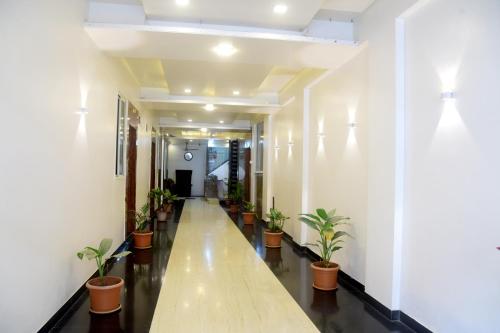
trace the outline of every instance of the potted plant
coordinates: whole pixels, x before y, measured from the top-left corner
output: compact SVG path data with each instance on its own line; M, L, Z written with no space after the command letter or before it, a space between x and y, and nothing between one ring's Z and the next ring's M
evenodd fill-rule
M270 213L265 215L271 220L268 223L268 228L264 231L265 237L265 246L271 248L277 248L281 247L281 241L283 233L282 229L284 225L285 220L290 218L285 216L280 211L274 208L270 208Z
M124 251L114 255L106 259L104 257L111 247L112 243L112 239L103 239L97 249L92 247L86 247L81 251L76 254L81 261L84 257L90 260L95 260L98 270L99 276L89 280L86 284L90 294L90 311L97 314L104 314L111 313L120 309L121 308L120 301L121 289L124 283L123 279L119 277L109 276L105 276L104 271L106 261L111 258L120 258L126 256L132 252Z
M153 198L156 202L158 207L156 211L157 220L160 222L166 221L167 219L167 213L165 209L164 208L163 202L163 198L166 192L159 188L154 188L156 189L151 190L149 194L150 198Z
M243 217L244 224L249 225L255 224L254 223L254 222L256 214L254 210L255 210L255 205L250 202L244 202L243 206L244 212L242 213Z
M343 231L338 231L337 226L349 224L345 221L351 219L348 217L340 216L336 216L336 210L335 209L327 213L325 209L320 208L316 210L316 214L301 214L300 220L319 233L320 239L315 243L306 244L320 248L321 261L312 263L311 266L313 273L313 287L317 289L329 291L337 289L337 276L340 268L338 264L331 262L332 254L343 247L339 245L344 241L340 238L350 235Z
M150 223L148 212L150 207L148 203L145 203L139 211L135 212L136 229L133 233L134 241L134 247L137 249L147 249L152 247L151 245L153 233L148 227Z
M230 212L234 214L238 213L241 201L243 197L243 189L241 183L238 182L234 190L229 196L229 197L231 201L230 208Z
M168 189L164 191L164 199L166 203L166 212L171 214L174 201L177 201L178 199L177 195L173 195Z

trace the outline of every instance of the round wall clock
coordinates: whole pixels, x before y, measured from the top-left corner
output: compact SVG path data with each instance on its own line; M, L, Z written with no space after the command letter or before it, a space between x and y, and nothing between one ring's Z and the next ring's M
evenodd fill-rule
M187 161L191 161L193 158L193 154L190 152L186 152L184 155L184 159Z

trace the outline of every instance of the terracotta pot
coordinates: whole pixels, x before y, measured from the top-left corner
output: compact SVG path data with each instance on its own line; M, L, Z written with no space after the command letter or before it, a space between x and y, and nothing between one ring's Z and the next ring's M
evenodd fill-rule
M337 278L339 269L339 265L335 263L331 263L331 266L327 268L321 266L322 262L315 262L311 264L313 274L313 287L320 290L328 291L337 289Z
M98 314L106 314L114 312L121 308L120 302L121 294L121 290L124 282L121 278L112 276L105 276L102 280L100 277L89 280L86 284L90 294L90 312Z
M265 246L271 248L280 248L281 246L281 241L283 233L284 232L277 232L279 233L273 232L268 231L270 230L266 230L264 231L265 237Z
M167 214L172 213L173 207L174 206L170 203L169 202L166 206L166 212Z
M152 247L151 242L152 244L152 240L153 232L133 232L134 242L134 247L137 249L147 249Z
M158 210L157 213L157 219L159 222L163 222L167 220L167 212L163 210Z
M230 213L238 213L239 211L239 205L235 204L231 204L230 207Z
M245 212L243 214L242 212L244 224L248 225L252 225L254 224L255 216L257 214L253 213Z
M152 264L153 258L153 250L154 249L150 248L149 249L145 249L140 251L135 251L133 255L133 260L134 264L141 265L148 265Z

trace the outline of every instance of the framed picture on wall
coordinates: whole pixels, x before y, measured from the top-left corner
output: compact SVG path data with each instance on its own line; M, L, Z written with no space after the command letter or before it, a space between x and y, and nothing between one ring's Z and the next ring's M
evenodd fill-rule
M125 148L126 128L127 106L127 101L118 95L117 109L116 128L116 143L115 166L115 176L124 176L125 172Z

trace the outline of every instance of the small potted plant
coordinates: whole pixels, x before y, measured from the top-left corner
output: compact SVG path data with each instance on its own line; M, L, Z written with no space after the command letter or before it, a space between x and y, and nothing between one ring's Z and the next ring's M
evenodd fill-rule
M239 212L240 203L241 203L243 196L243 189L241 183L238 182L234 190L229 196L230 200L231 200L230 209L230 213L231 213L235 214Z
M344 241L340 238L350 235L343 231L338 231L337 227L348 224L346 221L350 219L349 217L340 216L336 216L336 210L335 209L327 213L325 209L320 208L316 210L316 214L301 214L300 220L319 233L320 238L316 243L308 244L319 248L321 261L315 262L310 265L313 272L313 287L320 290L328 291L337 289L337 276L340 268L338 264L331 262L332 254L343 247L339 245Z
M271 248L277 248L281 247L281 241L283 233L282 229L284 225L285 220L290 218L285 216L280 211L274 208L270 208L270 213L265 215L271 220L268 223L268 228L264 231L265 237L265 246Z
M97 249L92 247L86 247L81 251L76 254L81 261L84 257L90 260L95 260L98 270L99 276L89 280L86 284L90 294L90 311L97 314L105 314L115 312L121 308L120 301L121 289L125 282L119 277L109 276L105 276L104 271L106 261L111 258L120 258L126 256L132 252L124 251L114 255L107 259L103 258L110 249L112 244L112 239L103 239Z
M150 208L148 203L145 203L139 211L135 212L136 229L133 233L134 241L134 247L137 249L147 249L153 247L151 246L152 240L153 232L149 230L148 225L149 227L150 222L148 214Z
M166 203L166 210L167 214L172 212L173 205L174 201L177 201L178 199L177 195L173 195L170 191L171 190L165 190L164 193L164 199Z
M244 202L243 205L244 212L242 213L243 217L244 224L247 225L252 225L254 224L255 216L256 216L255 209L255 205L250 202Z
M166 221L167 219L167 213L164 207L163 202L163 198L166 192L159 188L154 188L156 189L151 190L149 194L150 198L153 198L156 202L158 207L156 211L157 220L160 222Z

